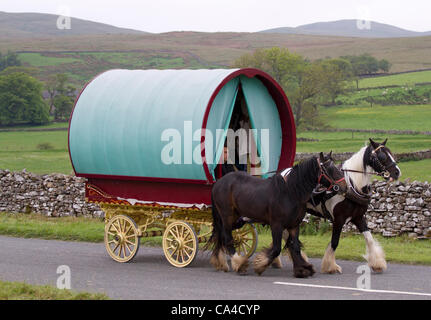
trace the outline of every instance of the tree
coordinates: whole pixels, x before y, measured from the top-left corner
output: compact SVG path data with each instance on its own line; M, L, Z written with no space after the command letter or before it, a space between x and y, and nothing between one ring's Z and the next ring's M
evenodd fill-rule
M332 102L335 102L336 96L345 90L347 81L346 80L351 79L353 73L351 63L345 59L329 59L311 63L301 56L297 54L291 53L288 49L275 47L268 49L258 49L252 54L247 54L242 56L236 60L234 66L239 68L250 67L258 68L270 74L284 89L291 103L297 126L306 123L312 125L318 123L318 103L329 97Z
M47 108L42 96L43 85L36 79L24 73L11 73L11 74L0 76L0 125L9 125L22 123L41 124L49 122L49 117Z
M67 85L68 77L66 74L56 74L48 79L45 86L48 92L49 96L49 114L54 115L56 120L67 120L70 114L73 104L75 98L75 94L76 88L70 85ZM67 111L70 109L70 112ZM72 106L69 105L72 104Z
M350 62L344 59L328 59L320 62L323 69L321 74L322 88L322 99L328 99L333 106L335 104L335 100L339 95L344 93L349 87L349 83L353 77L353 71Z
M66 95L61 94L56 96L55 95L54 101L55 109L54 114L55 120L60 121L68 120L72 110L74 104L74 100L73 97L70 97Z
M360 76L367 75L371 75L376 73L380 70L385 71L383 72L388 72L391 66L389 62L384 59L380 60L380 61L370 55L366 53L358 56L345 56L340 58L350 61L355 78L357 87L359 90L359 80Z
M7 68L13 66L21 66L21 62L18 57L17 53L15 53L10 51L6 54L8 55L3 56L0 52L0 71L2 71Z
M385 59L383 59L379 61L378 66L379 64L379 69L386 73L389 72L390 69L392 65Z

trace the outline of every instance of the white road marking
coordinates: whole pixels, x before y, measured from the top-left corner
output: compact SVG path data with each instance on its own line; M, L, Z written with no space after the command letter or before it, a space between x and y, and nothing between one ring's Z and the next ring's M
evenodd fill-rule
M431 293L410 292L400 291L383 290L365 289L349 287L331 286L324 285L306 284L300 283L278 282L274 282L274 284L290 286L307 287L316 288L335 289L342 290L361 291L359 292L378 293L396 294L405 295L412 295L427 296L431 297Z

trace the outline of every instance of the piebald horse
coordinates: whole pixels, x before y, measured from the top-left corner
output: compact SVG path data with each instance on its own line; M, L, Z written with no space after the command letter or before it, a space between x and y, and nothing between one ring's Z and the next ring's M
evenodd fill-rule
M378 143L370 139L370 144L362 148L349 159L343 163L342 167L348 187L348 191L345 195L330 193L324 193L311 199L307 204L307 212L316 216L326 218L332 221L332 239L326 250L325 254L322 260L321 269L321 273L342 273L342 268L335 262L335 253L344 224L350 221L354 224L363 235L366 243L366 255L364 256L372 270L376 272L382 272L387 269L387 265L384 252L380 245L373 237L367 226L367 221L365 215L367 211L370 199L370 192L371 176L374 174L382 176L386 181L393 181L398 179L401 175L401 171L396 162L393 155L390 150L386 145L387 139L382 143Z

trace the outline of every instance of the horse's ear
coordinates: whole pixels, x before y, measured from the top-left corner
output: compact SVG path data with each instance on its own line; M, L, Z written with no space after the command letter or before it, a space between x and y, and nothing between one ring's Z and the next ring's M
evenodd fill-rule
M329 154L329 156L332 160L332 151L333 153L332 149Z
M386 138L384 142L381 144L385 146L387 142L388 138Z
M320 158L320 162L322 162L323 164L324 160L324 157L323 152L320 152L319 156Z
M371 145L375 150L378 146L379 145L375 142L374 142L370 137L369 140L371 144Z

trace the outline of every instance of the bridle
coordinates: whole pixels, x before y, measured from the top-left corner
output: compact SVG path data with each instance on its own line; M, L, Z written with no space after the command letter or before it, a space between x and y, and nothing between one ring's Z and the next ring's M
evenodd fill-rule
M336 180L331 177L330 176L324 166L324 164L333 160L329 159L324 162L322 164L319 159L317 159L318 164L320 172L320 173L316 187L313 191L314 194L321 193L325 191L332 191L337 192L341 189L340 188L338 184L344 180L346 180L345 179L344 175L341 179ZM330 185L329 187L323 187L323 189L320 187L322 186L321 181L323 177L329 181Z
M388 169L393 168L391 167L396 166L396 163L394 162L387 166L381 163L382 162L378 159L377 152L381 149L385 147L384 145L381 145L375 149L372 150L371 155L371 160L373 164L373 168L377 167L379 172L369 172L356 170L346 169L341 169L341 171L346 172L350 172L366 174L380 176L386 179L390 179L390 173Z

